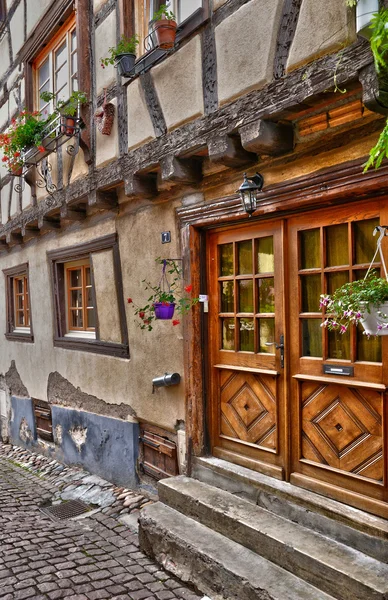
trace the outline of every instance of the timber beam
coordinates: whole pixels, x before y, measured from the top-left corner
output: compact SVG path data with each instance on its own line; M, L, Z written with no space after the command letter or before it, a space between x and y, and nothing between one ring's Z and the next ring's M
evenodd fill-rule
M57 220L48 218L41 215L38 219L37 224L38 222L38 227L41 233L45 233L46 232L60 229L60 222Z
M80 210L75 207L69 207L66 203L60 207L60 213L61 225L64 225L85 219L86 215L86 210Z
M87 202L87 208L95 208L101 210L109 210L118 206L118 200L116 191L111 192L105 191L92 190L88 195Z
M160 172L160 187L163 187L163 183L168 183L188 185L194 185L199 183L202 178L202 171L200 162L193 159L182 159L173 155L169 155L161 159L160 164L161 171Z
M23 238L21 233L15 231L15 230L13 231L7 231L6 234L6 242L9 247L11 247L22 244L23 242Z
M133 199L139 198L142 199L147 199L154 198L158 193L156 182L157 177L156 173L140 174L133 173L125 177L124 183L125 189L125 194L128 198Z
M242 147L240 136L224 135L212 137L208 143L208 150L209 160L214 163L223 165L227 167L235 168L239 168L249 164L253 164L257 162L257 156L254 151L248 151Z
M30 224L24 224L21 228L21 235L23 239L24 242L26 242L37 237L40 233L40 229L37 227Z
M293 134L293 129L291 124L284 124L276 123L260 119L252 123L239 128L243 148L250 152L254 152L259 155L265 155L274 156L292 151L294 145Z

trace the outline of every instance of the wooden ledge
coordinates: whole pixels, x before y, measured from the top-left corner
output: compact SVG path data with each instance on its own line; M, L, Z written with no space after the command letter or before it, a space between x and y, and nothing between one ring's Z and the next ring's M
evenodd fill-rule
M292 376L294 379L304 381L315 381L324 384L335 384L344 385L348 387L359 387L378 390L379 391L386 391L387 387L383 384L374 383L370 383L358 380L354 380L349 377L328 377L311 375L297 374Z

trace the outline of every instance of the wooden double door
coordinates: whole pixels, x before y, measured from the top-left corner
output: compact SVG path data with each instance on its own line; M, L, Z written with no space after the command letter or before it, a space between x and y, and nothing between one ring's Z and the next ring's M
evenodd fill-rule
M208 235L209 337L210 368L208 412L213 455L324 494L383 516L388 517L386 408L385 403L387 377L383 367L386 362L388 336L367 339L361 328L354 327L341 335L322 327L324 317L320 304L320 293L331 293L342 284L363 277L374 254L376 239L373 235L374 227L384 221L384 211L379 201L314 212L277 221L257 222L241 227L212 231Z

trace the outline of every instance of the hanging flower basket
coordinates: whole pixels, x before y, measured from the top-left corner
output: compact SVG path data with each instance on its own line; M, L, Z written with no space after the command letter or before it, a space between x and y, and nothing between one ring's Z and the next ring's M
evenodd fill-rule
M159 302L153 304L156 319L165 320L170 320L173 318L175 309L175 303Z
M378 306L374 305L369 305L369 313L367 309L362 315L360 322L363 327L365 332L368 336L372 335L376 336L388 335L388 302L383 303Z

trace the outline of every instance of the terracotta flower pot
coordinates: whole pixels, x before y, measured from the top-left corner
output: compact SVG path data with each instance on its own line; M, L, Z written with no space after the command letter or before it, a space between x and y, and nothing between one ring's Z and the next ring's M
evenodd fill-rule
M159 48L165 49L169 49L173 47L175 43L176 33L177 27L177 23L174 21L166 19L162 19L155 22L154 26L154 30L156 34L157 42Z
M61 133L66 135L70 137L74 134L75 130L75 117L63 115L61 118Z
M160 303L154 303L154 307L155 315L156 318L162 320L171 320L174 314L175 307L175 303L164 303L158 302Z
M10 168L12 175L17 176L22 176L23 170L23 166L18 166L16 165Z

